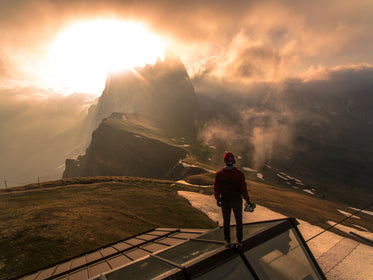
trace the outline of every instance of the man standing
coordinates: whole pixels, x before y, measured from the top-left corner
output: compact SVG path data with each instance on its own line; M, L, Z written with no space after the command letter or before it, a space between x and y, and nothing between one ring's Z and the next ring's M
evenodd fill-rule
M217 205L222 208L224 236L227 249L232 247L230 236L230 224L231 210L233 210L235 218L236 224L237 248L242 246L243 233L242 214L242 197L250 206L255 207L250 201L248 193L244 174L232 165L235 164L234 155L230 152L224 153L224 161L226 166L215 174L214 195L217 201Z

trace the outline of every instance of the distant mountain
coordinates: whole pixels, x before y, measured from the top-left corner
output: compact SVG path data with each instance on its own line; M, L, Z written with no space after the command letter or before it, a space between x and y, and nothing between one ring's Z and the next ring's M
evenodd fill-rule
M179 58L172 55L167 55L164 61L158 60L156 64L121 72L109 74L107 80L105 88L97 104L90 107L87 117L82 123L80 137L81 141L88 147L85 154L76 159L66 159L66 167L63 177L111 175L125 175L155 178L164 178L179 160L186 157L187 151L148 136L150 130L155 131L163 137L181 137L191 139L195 139L197 135L200 110L194 89L184 65ZM140 129L146 127L145 132ZM131 128L127 127L131 123Z
M325 81L314 81L302 84L295 82L288 84L282 98L294 119L291 120L293 137L291 142L293 146L288 158L276 157L273 162L279 167L308 179L312 185L319 187L321 185L327 196L331 194L347 201L360 201L363 206L373 199L373 85L372 80L362 80L358 84L353 72L349 75Z
M91 142L86 151L86 154L77 158L77 160L71 159L66 159L66 168L62 178L96 176L130 176L152 178L165 178L173 167L178 164L179 160L186 156L187 152L181 148L156 138L151 130L126 120L125 114L118 113L114 113L111 117L104 119L97 129L93 133Z
M328 78L305 81L298 79L287 80L278 88L272 90L258 86L243 94L231 94L228 99L224 92L211 94L197 95L201 105L208 112L203 112L205 125L201 133L216 150L209 149L208 157L215 161L214 154L218 150L220 154L226 150L231 150L243 158L236 162L242 166L251 167L264 174L264 182L276 184L280 180L282 185L287 185L291 182L279 179L277 175L282 172L301 180L308 188L315 189L317 193L328 199L332 198L349 203L354 203L365 207L373 198L373 68L365 67L358 69L346 69L330 71ZM249 179L261 181L253 171ZM274 168L266 169L266 164ZM221 162L221 156L216 159Z
M97 128L85 155L75 160L67 160L64 177L106 175L126 175L178 179L197 174L203 170L186 170L182 164L176 164L188 153L180 151L180 147L188 151L192 163L213 169L221 168L222 163L221 155L228 149L240 156L236 166L256 169L258 173L247 174L249 179L285 186L291 185L296 186L297 181L280 179L283 173L302 182L302 188L315 190L320 197L336 199L363 206L373 197L373 96L372 69L350 69L331 72L329 79L304 81L296 79L285 81L280 90L265 84L249 88L247 93L228 94L224 91L211 93L195 92L185 67L179 59L169 56L163 61L158 61L156 65L109 75L105 89L97 104L91 107L83 126L86 133L81 138L89 141L90 133ZM189 139L187 145L176 147L169 141L172 137ZM124 115L128 120L118 120L125 126L118 130L111 120ZM163 150L166 161L160 162L156 150ZM155 172L149 170L161 164L162 168ZM120 112L118 116L113 116L100 123L114 112ZM155 133L149 136L148 127ZM139 166L146 166L140 174ZM141 126L147 127L144 134Z

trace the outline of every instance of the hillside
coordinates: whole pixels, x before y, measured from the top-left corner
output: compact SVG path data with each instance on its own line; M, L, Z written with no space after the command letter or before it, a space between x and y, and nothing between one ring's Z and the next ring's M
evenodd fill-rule
M127 119L125 114L115 113L109 118L104 119L97 129L92 135L92 140L86 151L85 155L79 156L77 160L69 159L66 160L66 167L63 178L76 177L99 176L129 176L153 178L165 178L168 173L179 161L187 155L187 151L177 145L168 143L166 138L159 135L156 130L136 123L136 119L132 121Z
M92 140L85 153L76 159L66 159L64 178L95 176L129 176L177 180L182 180L191 175L199 176L208 170L221 168L222 162L221 155L229 148L237 157L237 167L243 170L247 179L258 182L281 187L286 190L291 189L313 193L317 197L324 198L330 201L339 201L355 207L363 207L373 201L373 192L369 184L371 167L361 162L369 160L358 156L362 151L356 154L348 150L348 146L339 145L340 149L332 152L332 147L312 144L316 137L312 137L312 133L307 135L302 145L295 145L293 151L289 156L281 158L275 156L272 160L257 169L253 169L253 157L255 153L251 148L242 142L240 137L232 140L230 144L219 142L214 145L196 139L187 135L183 137L171 135L153 126L147 117L139 113L130 114L117 112L104 119L92 135ZM346 172L348 166L351 170ZM323 157L320 152L323 151Z
M2 218L0 222L0 251L2 252L0 262L0 279L5 279L41 268L68 258L156 227L201 228L210 228L216 226L216 221L211 221L203 214L195 209L184 199L177 195L177 191L182 190L212 195L212 187L201 187L175 183L174 181L166 181L127 177L88 177L66 179L14 188L6 192L0 191L0 214ZM329 221L340 221L346 218L345 213L353 211L347 205L328 201L293 189L289 189L248 181L248 189L253 201L276 212L305 221L322 228L330 228ZM343 224L358 231L373 232L373 216L360 212L359 217L346 220ZM212 183L212 177L206 174L187 177L186 181L208 185ZM333 227L332 232L351 238L356 238Z
M209 169L218 169L222 164L222 156L227 149L237 155L237 167L255 171L245 173L248 179L273 185L310 191L322 198L346 203L356 207L363 207L373 201L372 176L373 143L372 124L373 115L372 106L371 83L368 78L362 85L356 83L354 74L347 70L342 81L336 72L331 80L303 82L299 80L285 81L283 90L277 91L268 86L250 86L245 93L236 93L195 91L187 71L180 59L168 56L165 60L130 71L108 74L105 88L96 105L91 106L85 120L82 124L81 148L90 143L87 150L72 154L66 162L66 169L62 177L120 175L178 180L197 171L187 172L181 165L177 166L178 160ZM343 84L330 92L337 82ZM80 154L77 159L71 159Z
M340 221L346 219L345 213L353 212L352 205L328 200L310 192L307 192L307 189L296 188L272 185L267 183L251 181L247 180L247 184L248 190L251 200L275 212L280 213L288 217L292 217L306 221L311 224L325 229L330 227L329 221ZM357 230L361 230L369 232L373 232L373 216L365 213L360 213L361 218L348 219L343 223L344 225ZM192 175L184 179L189 184L212 185L214 178L212 173L204 173L206 174ZM344 232L334 228L330 230L342 236L352 237ZM369 210L372 210L373 205L371 201ZM367 203L364 207L368 206ZM363 240L357 240L360 242Z
M116 177L99 177L95 178L71 179L44 183L40 186L29 186L25 188L15 188L8 192L0 191L0 237L0 279L6 279L24 274L116 241L156 227L209 228L217 225L206 216L195 209L184 199L177 195L177 190L201 191L199 188L180 185L176 186L170 181L149 180L136 178Z
M220 163L222 151L229 150L242 157L238 163L263 173L267 164L277 171L269 176L264 176L265 182L271 184L277 184L276 174L282 172L300 180L311 189L314 189L325 198L363 206L373 201L373 145L373 111L372 72L363 68L358 70L347 69L330 73L330 79L304 81L296 79L285 81L281 88L273 90L262 85L253 86L243 93L232 93L228 96L225 92L197 92L197 96L203 110L204 125L200 132L201 139L211 147L215 147L219 157L214 156L215 150L210 148L205 149L212 164ZM367 78L361 80L357 79L360 74ZM256 179L254 174L250 179Z

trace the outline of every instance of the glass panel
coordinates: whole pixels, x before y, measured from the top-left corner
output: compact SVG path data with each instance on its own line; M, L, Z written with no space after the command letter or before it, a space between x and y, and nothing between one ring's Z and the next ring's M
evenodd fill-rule
M57 267L53 274L54 275L55 275L68 271L70 269L72 261L68 261L70 262L66 262L59 265Z
M151 254L150 252L140 249L137 249L123 253L124 254L130 258L130 259L134 260L139 259Z
M137 238L149 241L150 240L154 240L152 239L158 238L156 236L147 234L145 234L137 236Z
M90 277L93 277L100 274L110 270L111 269L109 265L108 265L106 261L101 262L97 263L96 263L90 266L88 269Z
M121 243L114 244L113 247L119 251L122 251L127 249L133 246L131 245L130 245L124 242L119 242Z
M74 268L78 267L79 266L85 265L86 264L86 260L85 256L80 256L82 257L77 258L72 261L71 269Z
M243 279L247 279L249 280L254 279L250 273L247 267L242 260L240 256L238 256L233 259L227 262L204 274L192 279L203 280L208 280L212 279L217 280L228 280Z
M244 253L250 263L260 279L276 279L280 280L285 279L305 279L309 280L318 279L322 279L310 259L302 244L298 240L296 234L292 228L290 230L283 233L260 245Z
M243 225L243 240L247 239L248 237L254 233L264 229L270 227L275 223L277 224L278 222L268 222L270 223L250 224ZM209 232L197 238L198 239L212 240L221 241L225 241L224 239L224 235L223 228L219 228L217 229ZM232 242L236 242L236 226L234 225L235 226L231 226L230 230L231 234L231 240Z
M88 279L88 269L86 268L81 270L80 270L69 275L69 280L75 280Z
M161 244L155 243L150 243L152 244L148 244L141 247L142 248L153 253L159 251L163 250L164 249L169 247L169 246Z
M146 241L135 238L130 238L132 239L126 240L126 244L127 243L134 246L138 245L145 242Z
M112 268L116 268L124 265L132 261L127 257L121 254L120 254L108 259L107 260L107 261L110 265Z
M117 250L112 247L107 247L105 248L100 250L100 253L105 257L109 256L110 255L114 254L119 251L117 251Z
M93 252L87 255L86 256L87 263L92 262L96 260L101 259L103 256L98 252L100 251L96 251L94 252Z
M157 230L150 232L146 233L149 234L158 236L162 236L167 234L171 232L169 231L155 231Z
M224 244L218 243L208 242L204 242L191 240L184 243L165 251L156 254L161 257L172 261L180 265L185 265L197 259L201 258L208 253L220 248L224 247Z
M185 242L185 240L181 239L173 238L169 237L167 238L161 239L154 243L158 243L165 244L171 246L179 244Z
M127 266L115 271L109 273L105 275L107 280L133 279L141 280L142 279L151 279L159 276L163 274L173 272L171 271L177 272L181 270L169 264L152 257L150 257L145 259Z
M41 273L37 276L36 280L39 280L44 279L50 277L55 269L55 267L50 267L52 268L49 268L45 270L41 271Z

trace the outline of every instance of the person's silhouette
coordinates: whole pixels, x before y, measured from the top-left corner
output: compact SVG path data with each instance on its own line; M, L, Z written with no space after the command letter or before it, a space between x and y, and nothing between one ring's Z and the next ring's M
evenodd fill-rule
M226 243L226 247L228 248L232 247L230 235L230 222L231 212L233 209L236 223L237 246L240 247L242 244L243 235L242 214L242 196L248 204L253 205L250 201L248 193L244 174L232 165L235 164L234 155L230 152L224 153L224 161L226 166L215 174L214 193L218 206L222 208L223 220L224 236Z

